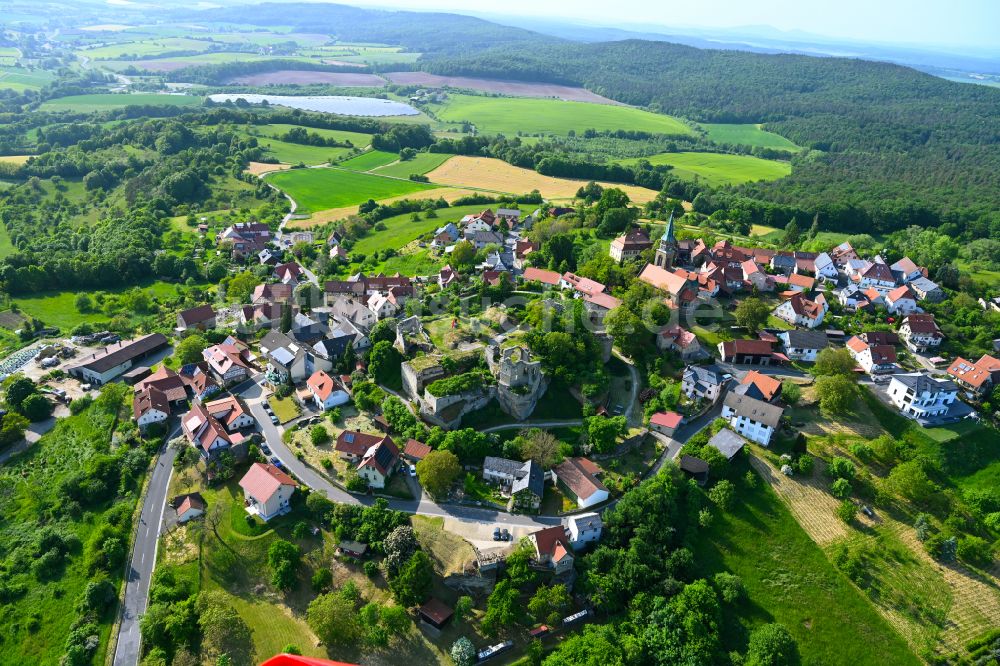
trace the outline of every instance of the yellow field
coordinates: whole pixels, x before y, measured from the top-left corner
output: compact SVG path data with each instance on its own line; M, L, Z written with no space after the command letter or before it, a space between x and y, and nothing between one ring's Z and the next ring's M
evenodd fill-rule
M542 175L532 170L516 167L494 158L455 156L434 170L426 174L431 182L456 187L467 187L516 194L527 193L537 189L546 199L559 199L572 198L576 192L587 181L581 180L556 178ZM600 183L605 187L616 187L626 192L634 203L645 203L655 198L658 192L641 187L608 183Z
M357 214L359 205L329 209L316 212L306 219L293 219L288 222L287 226L291 228L309 228L321 225L328 222L340 220L352 215ZM404 195L378 200L382 204L390 203L404 199L415 200L435 199L443 198L450 203L459 198L477 193L473 190L457 188L439 188L431 190L420 191Z
M11 156L0 156L0 162L4 162L16 164L20 165L26 163L31 156L29 155L13 155Z
M278 164L257 162L249 162L245 172L257 176L270 172L283 170L291 168L291 165L282 163Z

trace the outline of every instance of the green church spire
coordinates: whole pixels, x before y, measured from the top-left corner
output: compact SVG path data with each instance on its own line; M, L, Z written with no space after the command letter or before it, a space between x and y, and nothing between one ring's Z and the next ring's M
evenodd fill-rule
M663 234L660 241L665 241L671 243L675 243L674 228L674 216L672 211Z

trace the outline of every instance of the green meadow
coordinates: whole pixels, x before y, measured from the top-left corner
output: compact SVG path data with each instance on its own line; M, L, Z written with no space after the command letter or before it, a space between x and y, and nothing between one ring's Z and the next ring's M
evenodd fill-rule
M359 204L371 199L379 200L433 188L437 186L417 182L388 178L337 168L316 168L312 169L297 169L274 173L267 176L267 180L290 195L299 204L298 212L307 213Z
M436 116L442 121L453 123L471 122L481 133L515 135L519 133L532 134L566 135L571 129L578 133L588 129L605 130L627 129L661 134L692 135L694 130L676 118L629 107L535 98L512 98L451 94L443 104L434 106Z
M715 124L703 123L699 125L705 130L709 139L717 143L723 144L744 145L794 151L800 149L797 145L780 135L764 130L761 124Z
M764 159L746 155L694 152L680 152L676 153L663 153L643 158L636 158L620 161L624 164L633 164L644 159L655 165L671 165L675 174L682 178L693 180L702 180L713 186L737 184L754 181L778 179L791 174L791 165L787 162Z
M758 479L757 488L749 488L740 482L739 499L730 511L717 513L711 527L696 533L692 545L699 576L708 577L725 570L738 575L746 588L747 598L739 604L724 606L722 639L725 649L744 651L750 630L769 621L785 625L796 640L803 664L846 664L882 666L920 663L903 640L880 615L860 591L832 565L824 553L809 537L769 486Z
M296 164L316 165L338 160L349 154L352 148L315 146L282 141L276 137L297 126L289 124L270 124L254 128L254 136L260 145L268 149L270 154L283 163ZM356 132L310 128L305 129L311 133L315 132L326 138L332 138L342 142L350 142L355 148L362 149L368 146L371 140L371 135Z
M21 67L3 66L0 69L0 89L11 89L19 92L30 89L35 90L39 89L51 82L56 77L52 72L37 70L29 70Z
M456 223L467 214L477 213L483 210L484 205L475 205L445 208L437 210L438 217L429 219L424 218L413 222L411 213L392 217L381 221L387 229L372 232L360 239L354 244L352 251L364 254L368 254L385 249L399 249L420 237L450 222Z
M342 167L356 171L369 171L390 164L398 159L398 154L377 150L373 150L339 163Z
M80 50L79 54L94 59L116 59L126 55L145 56L153 56L165 53L181 51L202 51L209 50L213 45L207 41L182 37L160 39L120 43Z
M418 174L422 175L432 171L452 157L452 154L434 153L418 153L414 159L405 161L399 161L373 169L372 172L381 175L407 178L412 174Z
M165 105L176 106L197 106L202 104L203 98L186 95L146 93L132 94L109 94L94 94L76 95L52 99L42 104L39 110L52 112L65 111L84 113L90 113L110 109L122 108L135 105L161 106Z

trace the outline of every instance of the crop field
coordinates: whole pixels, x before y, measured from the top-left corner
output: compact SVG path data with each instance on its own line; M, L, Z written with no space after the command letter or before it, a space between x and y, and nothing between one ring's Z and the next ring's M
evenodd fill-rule
M442 104L434 106L435 113L441 121L453 123L471 122L482 133L490 134L501 133L511 136L521 134L565 135L571 130L582 132L588 129L605 130L625 129L672 135L692 135L693 130L677 118L628 107L544 99L494 97L453 94Z
M19 67L5 66L0 66L0 88L12 89L16 91L33 90L38 90L52 81L55 77L54 73L38 70L31 70Z
M888 665L920 663L894 629L883 619L849 580L836 569L767 484L759 483L756 488L741 487L738 493L740 500L732 510L717 515L710 528L696 532L693 548L701 577L721 571L730 571L741 577L747 591L747 600L735 607L724 607L722 636L724 648L743 650L750 630L759 624L777 622L783 624L797 641L803 664L853 664Z
M145 93L131 94L96 94L76 95L52 99L42 104L39 110L46 111L69 111L83 113L88 113L111 109L122 108L134 105L144 105L157 106L161 105L178 106L197 106L202 104L202 98L188 95Z
M0 156L0 162L18 165L24 164L30 159L31 155L7 155L5 156Z
M494 158L455 156L436 169L426 174L432 182L455 187L466 187L506 193L523 194L536 189L547 199L566 199L573 198L578 190L586 181L551 177L542 175L532 170L516 167ZM605 187L615 187L624 190L633 202L642 204L656 197L657 192L641 187L629 185L602 183Z
M432 189L436 186L410 181L386 178L342 169L323 168L282 171L267 176L268 181L289 194L300 205L297 212L306 213L359 204L370 199L382 199Z
M449 203L459 198L476 194L476 191L467 189L442 187L430 189L382 199L376 199L377 203L384 204L392 203L404 199L412 200L443 199ZM309 228L330 222L339 220L358 213L359 204L323 210L315 212L307 218L299 219L294 218L288 223L288 227L299 228Z
M624 164L635 163L640 159L644 159L655 165L668 164L674 167L673 172L680 177L692 180L702 180L713 186L736 184L761 180L775 180L791 174L791 163L774 160L768 160L752 156L696 152L679 152L677 153L663 153L644 158L635 158L620 161Z
M620 103L582 88L543 83L531 83L515 81L504 81L470 77L444 76L416 71L408 72L389 72L384 75L393 83L437 88L445 86L520 97L529 97L556 98L566 101L588 102L592 103L617 105Z
M418 153L414 159L405 161L397 161L390 164L372 169L372 173L403 178L407 178L412 174L418 174L422 175L434 170L446 162L453 155L440 153Z
M101 68L113 71L120 71L135 67L136 69L154 72L172 72L188 67L200 65L271 60L275 59L308 61L308 59L291 56L273 56L242 52L227 51L223 52L207 52L195 55L160 58L148 58L136 60L102 60L97 63Z
M301 85L316 84L325 84L337 86L356 87L382 87L386 85L386 80L374 74L331 72L303 70L280 70L272 72L265 72L240 76L231 79L226 82L230 84L263 85L276 85L297 84Z
M398 155L385 151L373 150L340 163L339 166L356 171L368 171L391 164L398 159Z
M0 47L0 66L13 66L16 62L20 55L19 50L15 47Z
M706 130L708 138L716 143L753 146L794 151L800 149L797 145L780 135L764 130L761 124L717 124L701 123L701 127Z
M153 56L164 53L183 51L206 51L213 47L209 41L181 37L119 43L80 50L79 54L96 60L105 59L118 59L124 56Z

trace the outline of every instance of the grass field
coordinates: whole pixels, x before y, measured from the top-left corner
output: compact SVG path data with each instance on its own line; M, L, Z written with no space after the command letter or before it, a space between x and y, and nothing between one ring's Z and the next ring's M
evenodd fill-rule
M717 143L756 146L766 148L781 149L793 151L798 150L798 146L783 136L764 130L760 124L715 124L701 123L701 127L707 131L707 138Z
M476 194L475 190L456 188L440 187L433 189L425 190L377 200L381 204L386 204L405 199L413 200L442 199L450 203L459 198ZM359 208L357 203L352 205L319 211L314 213L307 218L294 219L289 222L290 227L308 228L323 224L327 222L340 220L357 213Z
M324 147L306 145L282 141L278 139L269 137L257 137L259 145L267 149L269 154L283 163L295 165L302 164L309 166L324 164L341 158L349 153L351 149L345 148Z
M701 577L727 570L740 576L746 588L748 599L736 608L726 605L722 634L724 648L744 650L750 629L766 622L778 622L784 625L797 641L803 664L864 664L879 665L920 663L900 637L846 578L840 574L767 485L759 483L756 489L742 487L733 509L723 514L718 513L710 528L698 531L694 538L693 549Z
M454 94L449 96L445 103L434 107L435 115L442 121L454 123L471 122L482 133L566 135L571 130L582 132L588 129L605 130L627 129L662 134L689 135L693 133L692 129L676 118L627 107L534 98L491 97Z
M702 180L712 186L736 184L760 180L772 180L781 178L791 173L791 165L787 162L768 160L751 156L714 153L689 152L663 153L645 158L622 160L623 164L637 163L640 159L645 159L654 165L668 164L674 167L673 173L683 178L691 180Z
M373 169L372 172L382 175L407 178L412 174L425 174L437 168L453 156L449 154L435 153L418 153L414 160L400 161Z
M41 88L55 79L55 75L51 72L38 70L29 70L21 67L5 66L0 66L0 88L4 88L19 91L31 89L36 90Z
M367 254L386 248L399 249L425 234L432 232L437 228L451 222L457 223L463 216L483 211L484 205L477 205L448 208L437 211L439 217L412 221L410 213L381 220L386 227L385 231L374 231L357 241L352 251Z
M14 252L16 248L13 245L9 233L4 225L0 224L0 258L8 256Z
M231 51L209 52L186 56L175 56L158 58L153 56L137 60L102 60L94 62L96 66L113 71L121 71L134 66L137 69L158 72L170 72L190 66L239 62L253 62L280 59L306 62L315 60L293 56L273 56L254 53Z
M55 326L67 331L80 323L95 323L108 321L111 317L99 311L84 313L78 312L75 306L77 292L69 291L45 292L28 296L15 297L12 299L23 312L39 319L49 326ZM177 285L164 282L154 282L140 288L155 297L175 296ZM119 293L128 289L108 290L104 293ZM88 294L93 296L94 290L84 290Z
M341 142L350 142L355 148L363 148L369 145L371 141L371 135L363 133L340 130L307 127L289 124L269 124L257 126L254 129L264 136L276 137L294 128L302 127L307 130L310 134L314 133L328 139L334 139Z
M207 41L181 37L119 43L84 49L78 52L82 55L96 60L105 59L116 59L126 55L133 56L153 56L165 53L183 51L202 51L209 50L212 45Z
M369 171L390 164L398 159L398 155L389 152L377 150L372 150L356 157L351 158L339 164L339 166L356 171Z
M183 95L145 93L137 94L98 94L76 95L52 99L42 104L39 110L52 112L69 111L81 113L88 113L134 105L144 105L197 106L202 104L202 98L193 96Z
M268 181L288 193L298 204L299 208L297 212L306 213L359 204L370 199L382 199L432 189L434 185L387 178L341 169L316 168L318 169L302 169L279 172L267 176Z
M9 155L5 156L0 156L0 162L2 162L19 165L26 163L31 156L32 155Z
M455 156L436 169L426 174L432 182L455 187L465 187L517 194L524 194L536 189L547 199L572 199L578 190L586 181L551 177L542 175L532 170L516 167L495 158ZM634 203L644 203L655 198L657 192L645 188L629 185L600 183L606 187L616 187L626 192Z

